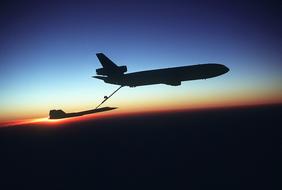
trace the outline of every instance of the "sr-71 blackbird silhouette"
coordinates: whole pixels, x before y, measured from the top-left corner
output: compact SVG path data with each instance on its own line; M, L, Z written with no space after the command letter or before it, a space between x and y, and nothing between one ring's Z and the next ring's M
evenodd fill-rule
M177 86L181 85L182 81L196 80L201 79L205 79L219 76L228 72L229 70L226 66L221 64L211 63L195 65L178 67L150 70L143 71L130 73L124 73L128 71L126 66L118 66L102 53L96 53L97 57L102 65L102 68L96 69L96 74L100 76L92 76L95 78L102 80L106 83L114 84L116 85L133 87L140 86L158 84L164 84L168 85Z
M66 113L62 110L50 110L49 115L49 119L61 119L65 118L76 117L85 115L90 114L101 112L109 111L117 108L115 107L105 107L101 108L98 108L90 110L83 111L79 112Z

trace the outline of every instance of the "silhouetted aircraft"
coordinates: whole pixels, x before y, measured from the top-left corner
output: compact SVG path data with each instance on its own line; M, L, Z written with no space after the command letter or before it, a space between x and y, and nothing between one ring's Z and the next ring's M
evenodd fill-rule
M62 110L50 110L49 115L49 119L58 119L74 117L90 114L96 113L98 112L102 112L112 110L117 108L115 107L104 107L102 108L98 108L90 110L78 112L68 113L66 113Z
M163 84L175 86L181 85L181 81L185 81L203 79L212 78L226 73L230 70L227 67L221 64L212 63L195 65L178 67L160 69L143 71L124 74L128 71L126 66L118 66L102 53L96 53L97 56L103 68L96 69L96 74L101 76L92 76L95 78L102 80L106 83L114 84L124 86L134 87L139 86L157 84Z

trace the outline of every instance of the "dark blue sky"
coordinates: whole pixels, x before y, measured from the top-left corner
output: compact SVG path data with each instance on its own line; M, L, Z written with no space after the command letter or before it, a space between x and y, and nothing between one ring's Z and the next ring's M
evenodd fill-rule
M111 58L118 64L127 65L130 71L213 62L218 62L226 65L232 70L229 74L221 78L204 81L186 83L178 88L169 87L161 85L122 90L119 95L113 98L109 104L120 106L122 111L133 110L142 105L144 110L157 109L167 109L166 104L175 109L181 105L187 108L199 106L234 105L252 103L277 102L282 99L281 75L282 47L281 6L278 1L174 1L17 1L1 2L0 11L0 87L1 91L0 102L1 120L12 118L28 117L47 114L49 109L60 108L68 110L83 109L97 104L105 94L109 94L115 87L90 78L95 73L95 69L100 66L95 56L96 52L103 52ZM136 105L136 98L140 104Z

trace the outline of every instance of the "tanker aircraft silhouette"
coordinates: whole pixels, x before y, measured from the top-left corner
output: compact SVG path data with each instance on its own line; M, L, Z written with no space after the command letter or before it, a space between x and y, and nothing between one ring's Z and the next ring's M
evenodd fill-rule
M133 87L140 86L158 84L164 84L168 85L177 86L181 85L182 81L196 80L201 79L205 79L219 76L228 72L229 70L227 67L221 64L211 63L195 65L178 67L158 69L154 70L149 70L137 72L130 73L124 74L128 71L126 66L118 66L102 53L96 53L97 57L102 65L102 68L96 69L96 74L101 76L92 76L95 78L102 80L106 83L114 84L116 85ZM104 98L107 99L107 97Z
M178 67L160 69L143 71L124 74L128 71L126 66L118 66L102 53L96 53L97 57L102 65L102 68L96 69L96 74L100 76L92 76L95 78L102 80L106 83L120 85L120 87L108 96L104 96L104 100L94 109L85 111L70 113L66 113L61 110L50 110L49 115L49 119L59 119L79 116L112 110L117 108L106 107L98 108L103 104L120 89L125 86L133 87L140 86L158 84L164 84L168 85L177 86L181 85L182 81L196 80L201 79L205 79L215 77L226 73L230 70L227 67L221 64L212 63L195 65Z

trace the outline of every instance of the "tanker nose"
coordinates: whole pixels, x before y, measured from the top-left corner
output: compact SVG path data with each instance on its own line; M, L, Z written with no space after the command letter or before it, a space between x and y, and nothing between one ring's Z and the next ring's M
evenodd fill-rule
M224 65L220 65L220 66L219 70L221 74L224 74L228 72L229 70L229 68Z
M230 72L229 71L230 69L228 67L224 66L224 73Z

